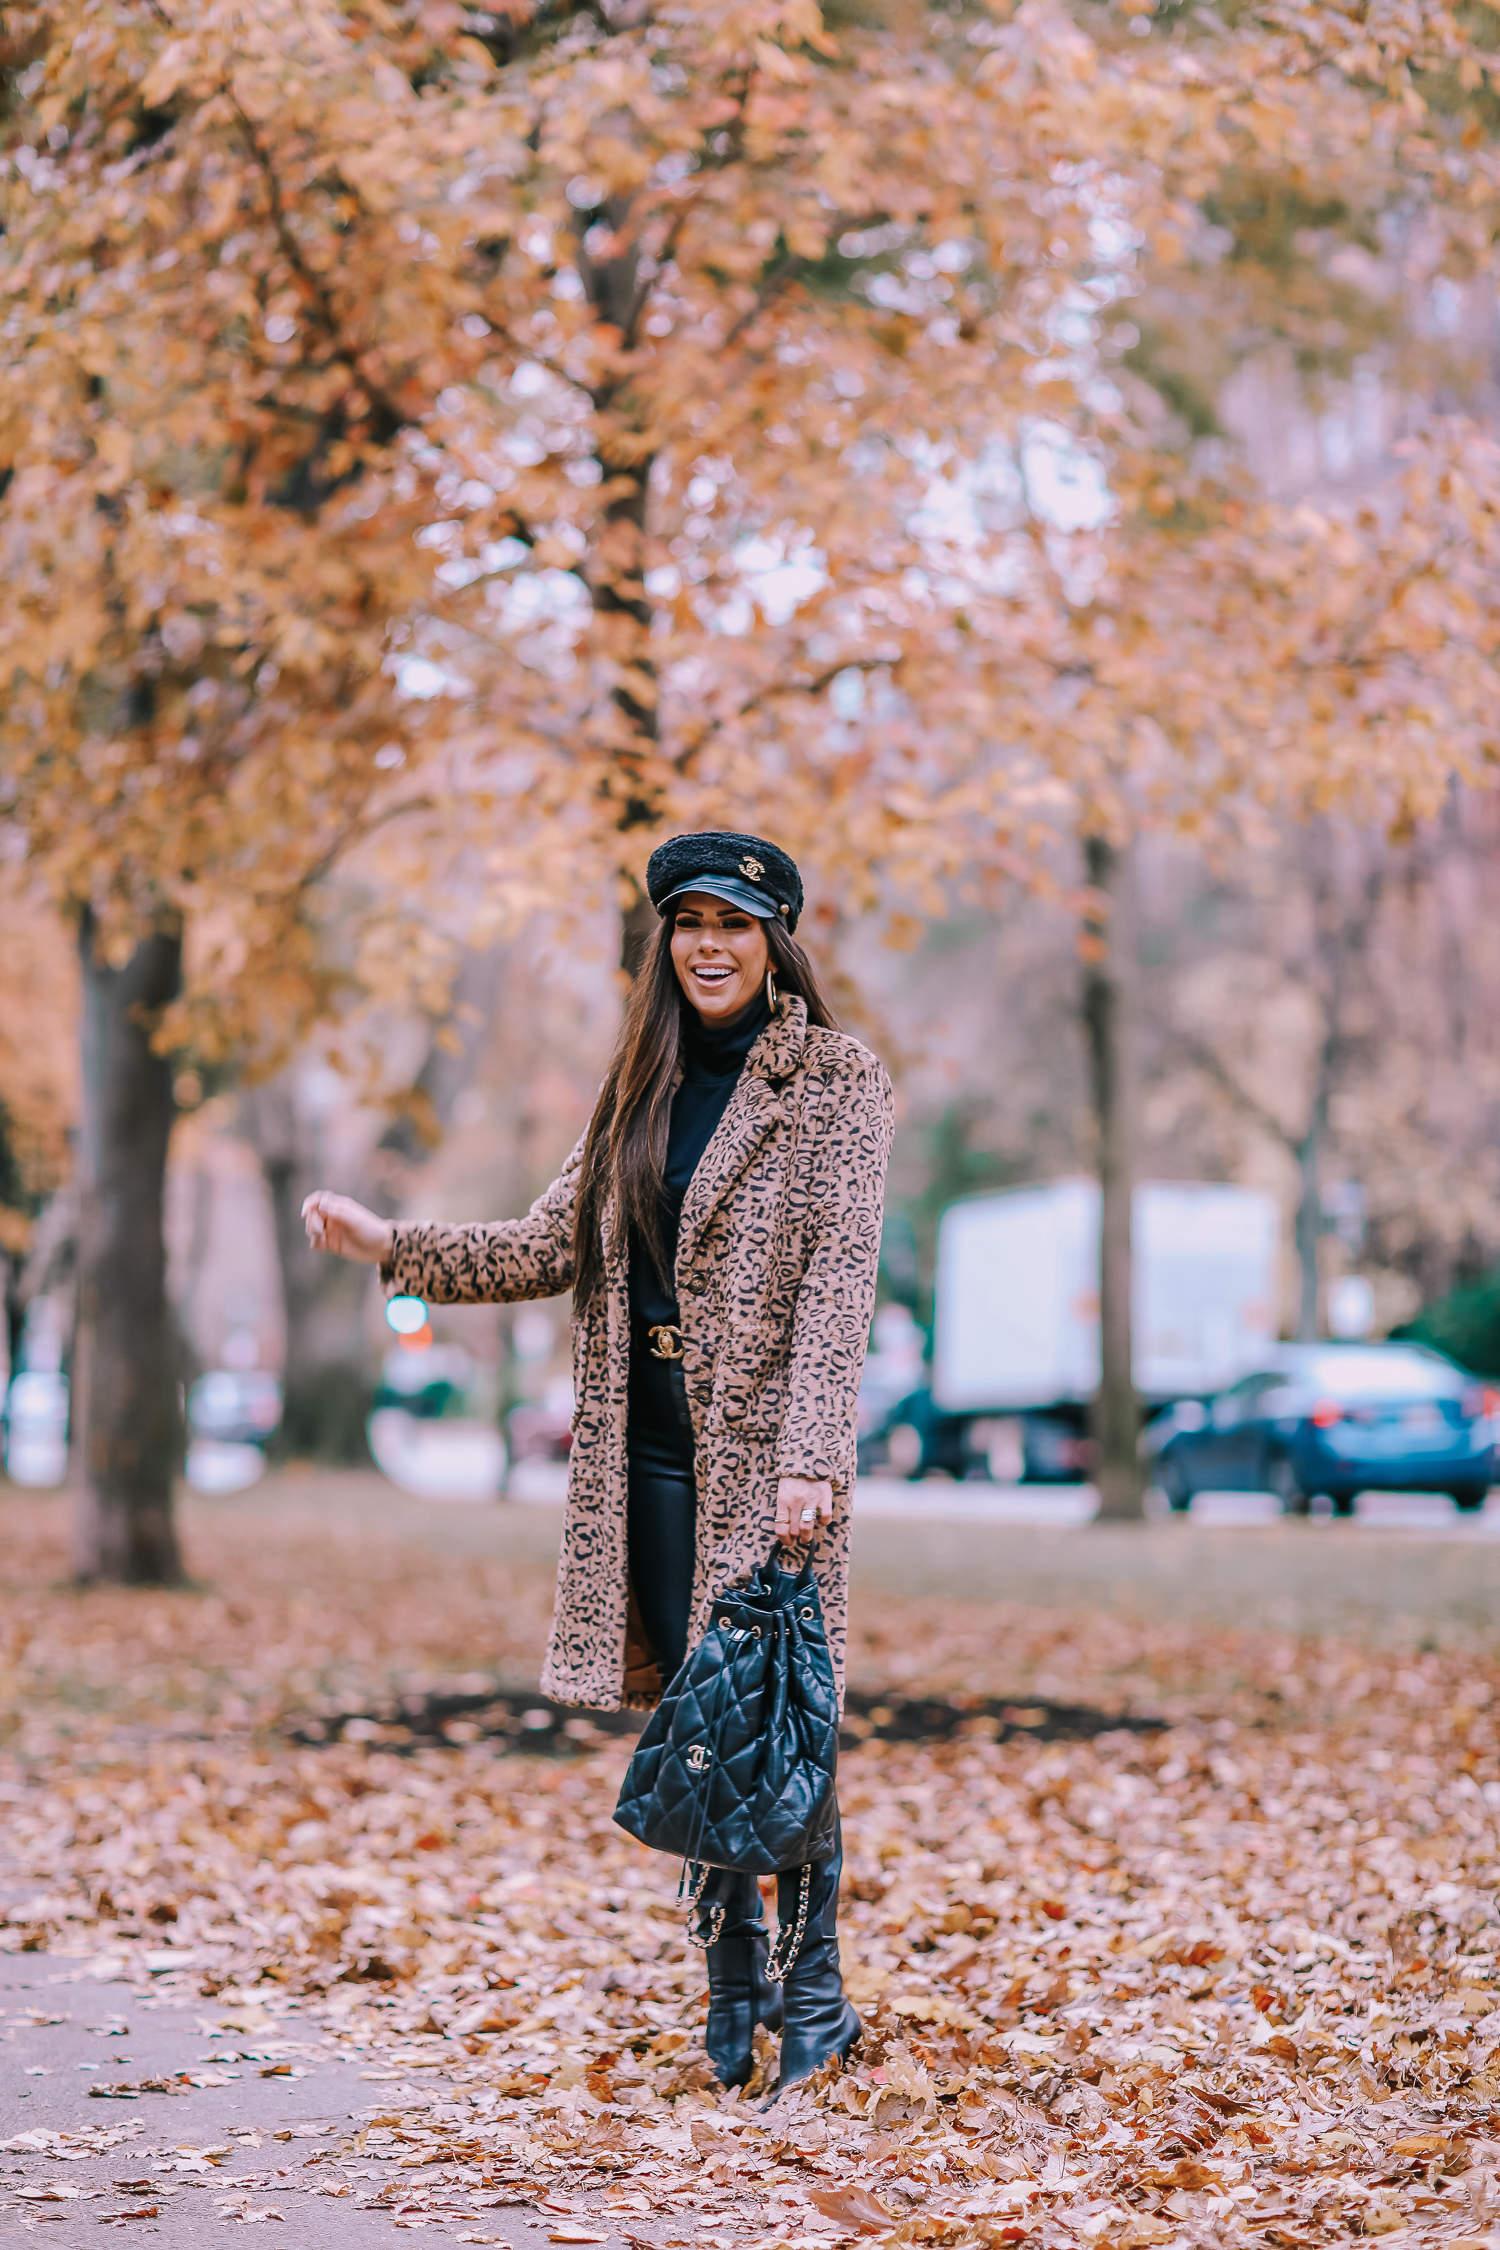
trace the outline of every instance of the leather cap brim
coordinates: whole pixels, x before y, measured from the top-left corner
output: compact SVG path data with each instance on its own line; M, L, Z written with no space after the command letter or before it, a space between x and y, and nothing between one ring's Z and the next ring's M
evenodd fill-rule
M678 885L659 902L658 912L664 916L673 905L690 893L712 896L765 919L775 918L779 910L776 902L747 881L715 875L700 875Z

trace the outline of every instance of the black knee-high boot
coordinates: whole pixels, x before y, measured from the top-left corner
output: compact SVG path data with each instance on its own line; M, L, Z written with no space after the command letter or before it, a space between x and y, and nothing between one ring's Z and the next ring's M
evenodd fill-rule
M783 1872L778 1879L778 1955L802 1917L803 1933L794 1958L783 1976L783 2024L778 2079L767 2100L771 2101L836 2055L845 2060L862 2030L860 2019L843 1992L837 1937L837 1907L842 1864L841 1830L836 1832L835 1853L829 1861ZM805 1916L802 1911L803 1876L808 1877Z
M696 1913L699 1938L704 1943L711 2005L703 2044L720 2083L733 2089L745 2084L754 2069L753 2033L757 2021L777 2030L782 2020L782 1994L766 1977L768 1936L756 1877L723 1870L713 1876Z

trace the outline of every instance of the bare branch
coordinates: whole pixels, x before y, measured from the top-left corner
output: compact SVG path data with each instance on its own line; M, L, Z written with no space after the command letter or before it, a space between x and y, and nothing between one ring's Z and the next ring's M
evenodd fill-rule
M1174 1026L1174 1037L1194 1062L1240 1109L1295 1157L1299 1157L1306 1137L1289 1130L1273 1112L1245 1089L1213 1048L1194 1033Z
M320 276L307 263L287 218L275 169L253 123L241 105L231 85L226 83L222 91L240 121L243 134L264 182L277 239L283 253L316 306L325 332L373 409L383 418L389 435L404 427L409 419L384 390L364 372L358 352L346 343L333 297Z
M869 672L887 667L892 660L884 657L851 657L828 666L808 679L774 681L761 688L732 711L705 723L699 735L674 763L680 772L690 772L692 762L710 740L726 726L783 696L794 695L816 696L825 691L835 678L845 671Z
M362 813L346 821L320 856L304 870L291 888L294 894L304 894L324 879L351 845L367 840L381 828L412 813L437 810L436 801L426 796L418 796L390 805L367 817Z
M638 277L635 289L622 329L622 345L627 349L633 349L641 315L650 298L655 275L643 282ZM658 272L672 260L690 214L691 205L684 203L675 217L664 242L657 263Z
M721 357L729 352L754 322L803 268L806 262L803 258L786 253L770 270L763 281L754 302L728 332L720 348Z

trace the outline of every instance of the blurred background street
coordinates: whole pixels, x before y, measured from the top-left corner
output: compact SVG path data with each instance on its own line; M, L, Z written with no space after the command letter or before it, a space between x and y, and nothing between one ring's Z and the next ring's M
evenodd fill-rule
M1136 1236L1136 1364L1153 1506L1190 1506L1194 1523L1254 1521L1275 1510L1355 1506L1359 1521L1444 1527L1488 1485L1500 1363L1500 1224L1487 1030L1500 1007L1494 932L1476 901L1500 847L1478 807L1442 851L1362 845L1391 892L1381 944L1357 959L1359 1041L1337 1030L1338 1070L1308 1165L1289 1150L1259 1098L1293 1112L1334 1033L1323 997L1265 949L1260 933L1285 916L1320 911L1276 854L1235 882L1205 879L1188 856L1155 846L1140 990L1144 1018ZM270 1460L371 1463L406 1492L456 1502L555 1500L564 1484L572 1407L565 1304L433 1311L414 1301L387 1310L370 1274L312 1256L295 1214L306 1187L329 1178L409 1216L499 1216L525 1207L581 1129L611 1035L616 990L601 931L590 955L561 961L541 930L478 961L461 1056L401 1032L428 1085L441 1080L436 1139L393 1146L387 1113L314 1051L270 1082L206 1095L177 1120L168 1163L165 1227L189 1484L206 1493L251 1486ZM1098 1355L1098 1207L1087 1178L1094 1127L1075 999L1074 934L1065 908L1019 898L997 915L940 925L906 956L843 940L850 1020L898 1069L902 1107L882 1260L882 1297L861 1404L862 1511L931 1510L948 1484L950 1510L1009 1521L1084 1521ZM6 1470L16 1486L63 1488L77 1305L77 1198L69 1162L71 969L63 934L34 933L53 993L37 1056L55 1067L43 1119L54 1155L30 1174L10 1240ZM1373 1408L1395 1418L1366 1440L1390 1459L1304 1462L1282 1425L1337 1407L1352 1434ZM1415 918L1450 950L1436 988L1466 1019L1464 1060L1449 1045L1443 1009L1421 1009L1402 952ZM1462 1370L1449 1384L1435 1360L1358 1357L1393 1331ZM1336 1347L1300 1378L1274 1338L1306 1331ZM1258 1421L1236 1389L1279 1370L1287 1380ZM1234 1006L1209 1047L1192 1028L1221 987ZM1225 1077L1229 1052L1258 1096L1240 1101ZM1363 1367L1358 1398L1337 1393Z
M1189 853L1153 844L1141 939L1135 1366L1154 1499L1191 1505L1194 1520L1253 1520L1270 1506L1321 1509L1358 1502L1359 1519L1443 1525L1488 1484L1500 1365L1499 1087L1491 1089L1500 979L1495 928L1478 903L1500 848L1487 803L1420 848L1360 841L1358 868L1379 879L1379 908L1342 970L1337 1005L1359 1021L1357 1040L1286 946L1287 929L1323 927L1332 876L1302 870L1317 831L1212 879ZM472 960L458 1053L393 1021L392 1042L434 1100L431 1140L393 1134L388 1111L314 1048L271 1080L194 1098L174 1126L166 1175L167 1272L190 1485L207 1493L251 1485L271 1459L374 1464L405 1491L457 1502L556 1498L564 1481L572 1406L565 1303L433 1311L413 1300L388 1309L370 1274L311 1254L295 1217L305 1189L328 1178L410 1217L498 1216L525 1208L580 1131L608 1051L618 998L602 920L584 949L560 957L546 927ZM1098 1200L1087 1176L1097 1132L1078 1010L1075 930L1067 908L1019 896L991 917L960 913L900 955L848 932L835 944L849 1019L897 1070L901 1105L875 1330L861 1403L862 1508L929 1507L942 1483L962 1485L961 1512L1081 1521L1098 1362ZM69 1150L76 1091L67 1049L77 992L64 932L30 930L49 984L13 991L0 1010L34 1009L36 1048L18 1046L40 1109L6 1255L10 1355L5 1458L11 1482L37 1490L65 1484L76 1319L78 1198ZM1395 1417L1367 1440L1390 1459L1306 1462L1281 1425L1334 1408ZM1329 1337L1333 1350L1298 1378L1276 1336ZM1462 1369L1450 1382L1436 1361L1369 1351L1392 1332ZM1276 1125L1306 1099L1318 1115L1300 1156ZM1287 1381L1257 1421L1248 1393L1280 1368ZM1412 972L1410 946L1432 944L1430 987ZM1363 1368L1358 1398L1338 1389Z

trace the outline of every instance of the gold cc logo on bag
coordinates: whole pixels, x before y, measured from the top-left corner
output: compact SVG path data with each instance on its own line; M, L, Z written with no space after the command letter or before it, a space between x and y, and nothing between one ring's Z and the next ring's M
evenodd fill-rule
M740 870L751 880L758 883L761 879L764 872L762 863L752 857L747 856L740 864Z

